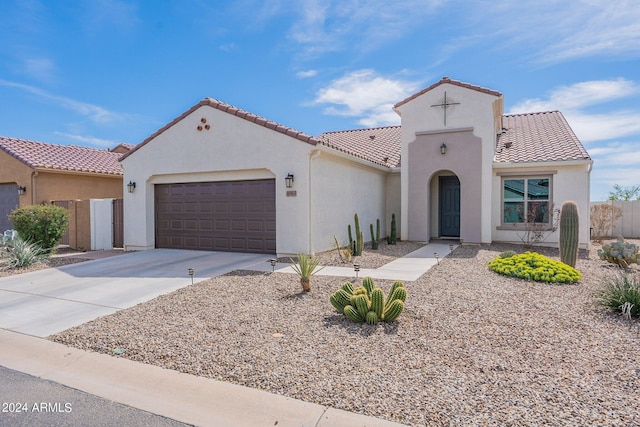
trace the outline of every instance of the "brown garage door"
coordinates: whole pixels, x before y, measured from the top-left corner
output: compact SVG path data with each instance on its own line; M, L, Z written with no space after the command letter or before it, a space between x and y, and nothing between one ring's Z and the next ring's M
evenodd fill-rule
M276 253L276 237L275 180L253 180L246 181L212 182L172 184L160 184L155 186L156 212L156 248L168 248L263 253Z
M0 233L2 233L6 230L14 228L8 218L9 213L18 207L19 203L19 196L17 190L17 183L10 183L8 184L0 184Z

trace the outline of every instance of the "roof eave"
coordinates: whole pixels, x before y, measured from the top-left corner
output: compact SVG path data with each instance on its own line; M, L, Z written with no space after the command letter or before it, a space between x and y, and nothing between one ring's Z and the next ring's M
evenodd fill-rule
M555 166L566 166L589 165L593 164L593 159L580 159L578 160L567 160L545 161L519 162L503 162L493 161L493 169L519 168L544 167Z

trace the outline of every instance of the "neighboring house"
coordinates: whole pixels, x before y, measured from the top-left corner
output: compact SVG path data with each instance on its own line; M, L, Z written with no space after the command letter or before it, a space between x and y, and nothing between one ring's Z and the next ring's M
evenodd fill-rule
M466 243L521 242L529 220L554 225L554 212L566 199L578 202L581 218L580 243L583 248L589 245L589 184L592 161L562 115L558 111L504 116L502 93L446 78L395 105L394 109L401 117L401 126L324 133L315 138L211 98L204 99L121 157L125 181L136 184L133 193L125 193L125 250L142 250L156 247L274 253L282 255L331 249L334 235L344 244L354 213L358 213L366 241L370 240L369 225L381 219L383 236L388 234L391 215L395 213L402 240L428 241L433 238L450 238ZM558 232L549 234L547 244L557 243Z
M50 144L14 138L0 137L0 231L12 228L7 216L14 208L38 204L47 204L55 201L84 200L98 198L122 198L123 189L122 170L118 160L127 151L132 147L125 144L118 145L117 152L79 146Z

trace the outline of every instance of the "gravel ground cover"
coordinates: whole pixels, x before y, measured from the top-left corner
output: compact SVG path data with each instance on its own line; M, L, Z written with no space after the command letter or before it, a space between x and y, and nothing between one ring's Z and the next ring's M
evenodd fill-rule
M640 327L597 306L594 295L602 286L602 281L616 274L617 269L597 259L596 244L589 254L584 252L576 265L583 274L583 282L575 285L551 285L508 278L489 271L486 264L504 250L523 251L519 246L497 244L484 246L462 246L415 282L405 282L408 293L405 310L397 322L372 326L353 323L334 311L327 298L346 278L314 276L311 293L302 293L296 275L239 271L208 280L49 337L56 342L112 355L115 348L123 349L122 357L188 373L213 378L355 412L416 426L491 425L509 426L576 425L627 426L640 425ZM557 249L540 249L542 253L558 260ZM375 282L387 292L392 282L379 280Z

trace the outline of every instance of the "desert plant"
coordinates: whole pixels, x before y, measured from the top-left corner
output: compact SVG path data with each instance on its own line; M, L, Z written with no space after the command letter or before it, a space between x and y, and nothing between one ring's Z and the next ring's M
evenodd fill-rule
M374 236L374 231L373 224L370 224L370 230L372 246L372 250L377 250L379 246L380 234L380 221L378 218L376 221L376 232Z
M310 277L319 272L323 267L318 267L319 260L305 253L301 253L297 255L298 262L297 263L290 259L291 264L291 268L298 274L300 278L300 282L302 287L305 292L311 292L311 286Z
M632 263L640 264L640 258L638 246L632 243L625 242L623 237L619 235L617 241L604 245L597 252L600 259L618 265L619 267L626 268Z
M70 216L68 210L54 205L34 205L17 209L10 213L9 217L15 229L23 240L34 243L48 251L52 252L59 241L65 232L67 228Z
M566 201L562 204L560 218L560 226L559 245L561 261L570 266L575 268L578 253L579 235L579 216L577 204L572 201Z
M596 242L601 242L603 238L610 236L610 232L613 228L613 223L622 216L622 210L618 207L605 203L591 206L590 211L590 218L592 230L592 237Z
M522 206L515 208L510 208L516 210L519 219L520 217L523 223L514 223L514 226L519 225L523 227L522 232L518 232L517 234L525 249L530 250L535 246L544 243L549 236L558 229L559 215L561 211L551 206L552 219L547 218L548 214L544 204L538 204L532 203L527 205L527 210Z
M609 308L615 311L624 312L628 312L630 316L640 316L640 280L636 277L626 274L622 274L608 281L605 285L603 290L599 293L598 297L600 304Z
M517 255L517 253L513 251L509 250L510 251L505 251L499 254L501 255L498 255L502 258L509 258L513 256Z
M397 234L396 221L395 214L392 214L391 225L391 229L390 234L388 240L388 244L392 245L396 245L397 241Z
M387 299L385 300L383 290L375 286L374 281L370 277L363 278L363 286L354 288L350 282L343 283L342 287L335 292L330 297L330 302L337 311L343 314L353 321L360 323L365 322L369 324L374 324L379 321L390 322L394 321L402 312L407 295L407 293L402 282L396 281L392 286Z
M528 280L551 283L574 283L581 280L581 274L578 270L559 261L552 260L540 254L533 252L524 252L526 253L504 258L499 256L492 260L488 265L491 270L502 275Z
M20 238L17 238L9 242L2 248L2 256L8 259L7 267L11 268L20 268L29 266L47 258L48 252L39 246L38 244L27 241Z

